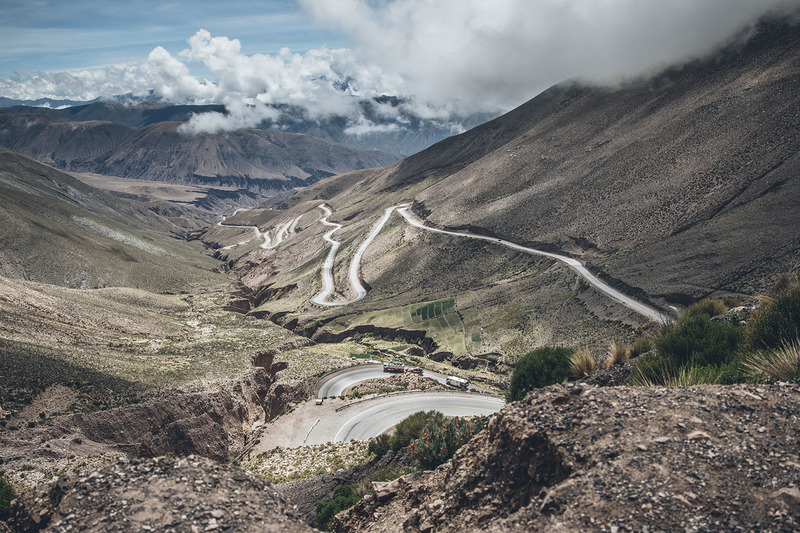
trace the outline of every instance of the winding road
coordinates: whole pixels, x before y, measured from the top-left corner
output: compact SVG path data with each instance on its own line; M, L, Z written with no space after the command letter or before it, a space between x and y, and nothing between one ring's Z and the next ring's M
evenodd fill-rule
M322 203L319 207L326 215L319 221L325 225L333 228L324 235L323 239L332 245L323 264L321 273L322 279L322 290L310 300L320 306L344 306L360 300L366 296L367 292L361 283L359 277L360 262L367 248L380 232L394 210L396 206L385 209L384 214L367 237L358 248L351 262L349 272L349 282L356 296L348 300L342 301L327 301L333 291L334 285L332 270L336 253L340 245L339 241L335 241L332 237L335 232L342 228L341 224L330 222L327 218L332 215L332 211Z
M270 235L271 230L263 233L258 226L252 225L245 225L225 224L226 216L223 216L222 220L217 223L217 226L233 228L252 229L255 234L252 238L230 245L221 248L221 250L229 250L239 246L247 244L253 240L253 238L259 239L263 237L263 242L259 247L263 249L271 249L275 248L283 242L289 235L294 233L297 225L302 215L293 219L279 224L274 228L275 234L274 240ZM235 216L239 212L245 210L240 208L235 210L231 216Z
M340 229L342 225L328 221L328 217L332 215L332 211L322 203L319 207L326 215L319 221L334 228L324 235L324 239L332 244L322 268L323 289L311 301L322 306L341 306L351 304L366 297L366 290L361 283L358 275L361 260L367 248L383 228L393 211L397 210L410 225L431 232L486 241L527 253L551 258L566 264L575 271L594 287L615 301L656 322L663 323L665 318L663 313L620 292L599 279L589 271L577 260L569 257L524 246L506 240L464 232L451 231L427 226L410 212L410 202L386 208L380 220L376 223L371 232L358 249L350 264L349 280L356 296L346 301L327 301L334 288L332 270L335 256L340 244L332 238L333 234Z
M372 400L363 403L377 402L351 416L340 426L334 437L334 442L353 440L365 440L379 435L392 427L415 412L430 410L436 410L447 416L463 416L490 415L500 410L506 404L501 398L489 396L449 392L437 393L410 393L406 395L388 397L389 402Z
M395 374L384 373L382 364L364 364L331 373L323 377L318 385L317 398L325 398L341 396L349 387L368 380L387 378ZM421 376L433 379L442 384L446 384L446 376L437 373L424 370Z
M523 246L515 243L497 238L462 232L458 232L440 229L427 226L409 211L410 205L406 204L397 206L398 211L405 219L412 226L432 232L487 241L502 245L506 247L531 254L545 256L567 264L593 286L611 298L625 306L657 322L665 322L663 314L649 306L625 295L603 282L586 269L580 262L572 258Z

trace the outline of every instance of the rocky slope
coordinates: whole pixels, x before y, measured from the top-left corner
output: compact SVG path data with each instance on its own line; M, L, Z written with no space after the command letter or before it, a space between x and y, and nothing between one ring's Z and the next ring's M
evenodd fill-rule
M28 507L17 507L13 524L18 530L60 532L81 530L138 532L153 531L194 533L201 531L304 532L313 530L295 517L288 505L262 480L233 467L216 463L204 457L190 456L178 459L165 457L141 461L121 458L112 466L94 471L81 478L56 482L40 493Z
M92 120L78 121L45 113L17 113L0 109L0 146L23 154L64 170L152 180L236 187L270 194L297 186L303 186L333 175L364 168L379 167L395 162L398 158L376 150L358 150L306 135L262 130L239 130L234 132L195 134L179 132L180 121L158 122L139 129L132 129L112 122Z
M337 517L338 532L443 531L795 531L800 525L800 453L796 445L800 435L800 385L670 388L597 388L582 384L567 384L537 390L494 416L486 429L455 454L454 458L434 471L404 476Z
M800 131L796 125L800 107L800 30L796 22L763 22L755 34L704 59L673 68L653 78L606 89L569 82L555 86L510 113L459 136L444 141L379 174L374 174L329 200L338 209L357 205L363 210L369 198L400 190L416 202L416 210L434 224L452 227L469 227L518 242L543 243L583 258L629 285L677 304L722 289L745 292L766 287L780 269L787 271L800 260L797 222L800 188L796 177L800 163ZM301 196L318 194L332 185L325 183Z

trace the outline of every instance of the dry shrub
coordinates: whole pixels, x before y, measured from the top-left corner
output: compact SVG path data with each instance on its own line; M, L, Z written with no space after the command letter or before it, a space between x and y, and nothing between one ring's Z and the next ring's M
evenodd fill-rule
M596 362L588 348L584 347L574 352L570 357L570 367L575 378L587 377L593 374L596 366Z
M618 364L628 359L630 355L629 349L626 345L615 342L612 342L610 346L609 354L605 362L605 367L609 368Z

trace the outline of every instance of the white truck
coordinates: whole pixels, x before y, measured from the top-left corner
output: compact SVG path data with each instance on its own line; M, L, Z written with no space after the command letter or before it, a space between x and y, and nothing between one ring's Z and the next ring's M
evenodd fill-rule
M446 384L453 387L462 389L466 390L469 386L469 380L462 378L454 376L448 376L446 379Z
M404 363L400 361L392 361L388 362L383 362L383 372L396 373L403 373L405 369Z

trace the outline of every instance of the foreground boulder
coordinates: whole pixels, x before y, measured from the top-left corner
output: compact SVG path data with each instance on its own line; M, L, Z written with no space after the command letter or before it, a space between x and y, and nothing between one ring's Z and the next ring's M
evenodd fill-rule
M179 459L164 457L141 461L120 459L116 465L92 473L85 478L56 481L44 493L31 497L24 506L17 505L14 526L21 531L118 531L201 532L205 531L292 532L306 532L312 529L298 520L266 482L239 469L196 456Z
M383 497L368 496L336 520L336 531L610 531L798 531L800 519L800 385L744 386L708 386L684 388L597 388L577 383L544 388L503 409L479 435L457 453L453 460L433 471L401 477Z

